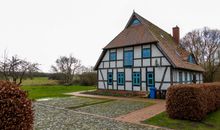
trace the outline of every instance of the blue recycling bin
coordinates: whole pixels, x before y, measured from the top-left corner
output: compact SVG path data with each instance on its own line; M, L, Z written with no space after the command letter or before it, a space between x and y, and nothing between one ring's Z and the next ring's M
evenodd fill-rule
M156 97L156 88L154 87L150 87L150 97L151 99L155 99Z

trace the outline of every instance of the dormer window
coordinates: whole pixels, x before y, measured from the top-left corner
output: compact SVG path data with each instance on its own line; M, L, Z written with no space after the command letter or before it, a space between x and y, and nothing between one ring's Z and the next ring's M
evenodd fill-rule
M141 22L135 17L131 20L130 25L131 26L139 25Z
M188 62L193 63L191 64L195 64L196 63L193 55L192 54L188 56Z

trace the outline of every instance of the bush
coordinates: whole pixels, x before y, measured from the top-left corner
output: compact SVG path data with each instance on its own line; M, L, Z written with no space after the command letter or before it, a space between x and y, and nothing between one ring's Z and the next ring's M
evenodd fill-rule
M207 83L205 84L188 84L174 85L168 88L167 94L166 107L169 117L179 119L184 119L198 121L202 120L208 113L216 110L220 108L220 83Z
M91 86L95 86L97 83L97 73L95 72L85 72L80 75L79 76L79 83L80 85Z
M3 130L32 130L33 128L33 117L34 117L32 108L32 104L30 100L28 99L27 98L27 93L19 88L20 87L12 83L4 81L0 81L0 129Z

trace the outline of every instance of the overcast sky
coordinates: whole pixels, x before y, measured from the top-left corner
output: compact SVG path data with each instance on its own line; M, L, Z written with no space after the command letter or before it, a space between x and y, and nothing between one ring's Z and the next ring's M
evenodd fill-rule
M1 58L6 48L10 56L16 54L21 57L31 61L41 63L40 67L42 71L49 72L51 66L59 56L72 54L77 58L81 59L82 63L86 66L94 66L101 52L103 47L107 44L124 28L134 9L139 14L163 29L169 33L172 33L172 27L178 25L181 30L181 38L188 32L196 28L201 28L205 26L220 29L220 4L219 0L167 0L86 0L5 0L0 0L0 53Z

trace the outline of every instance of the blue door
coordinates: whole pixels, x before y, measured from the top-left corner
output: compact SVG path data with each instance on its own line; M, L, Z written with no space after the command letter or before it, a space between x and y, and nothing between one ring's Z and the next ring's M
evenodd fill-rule
M148 87L147 85L148 88L155 87L154 78L154 73L152 72L147 72L147 83Z

